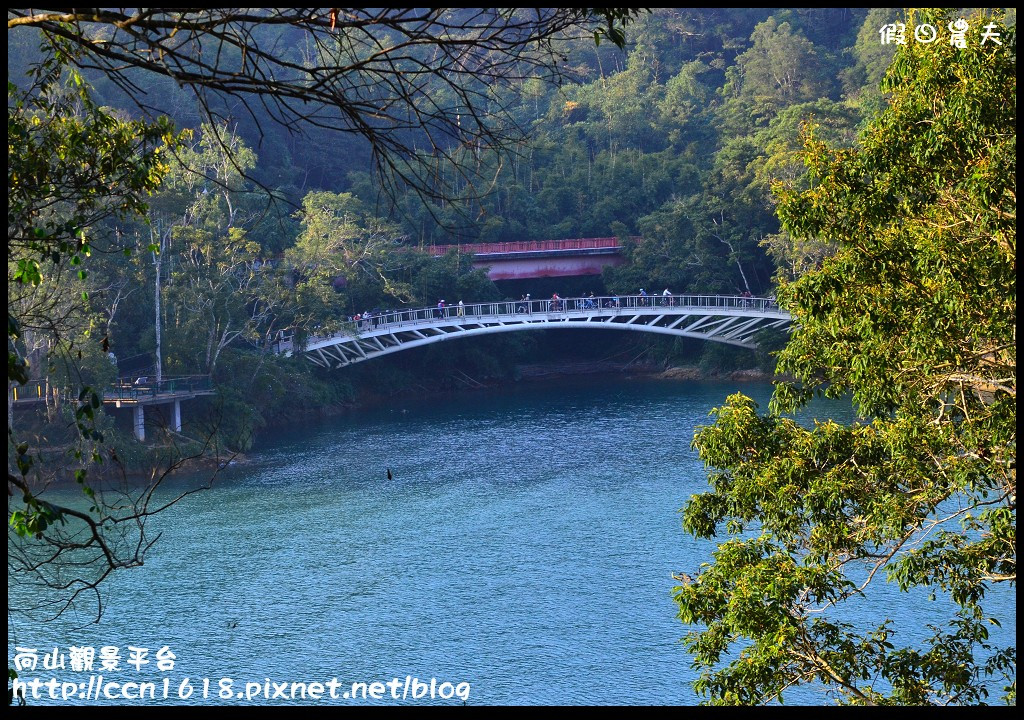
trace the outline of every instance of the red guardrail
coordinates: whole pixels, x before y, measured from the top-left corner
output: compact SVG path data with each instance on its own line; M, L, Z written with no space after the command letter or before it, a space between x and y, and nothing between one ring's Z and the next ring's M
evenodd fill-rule
M621 247L618 237L607 237L605 238L586 238L534 241L520 241L493 243L483 243L440 245L432 245L429 249L430 254L436 256L442 255L454 248L460 253L480 255L485 254L500 254L530 252L577 250L608 249Z

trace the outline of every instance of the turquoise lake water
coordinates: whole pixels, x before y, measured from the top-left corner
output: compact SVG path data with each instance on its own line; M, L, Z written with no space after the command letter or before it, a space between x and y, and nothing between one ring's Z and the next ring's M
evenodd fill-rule
M71 646L120 647L121 667L105 676L118 682L154 682L157 697L136 704L180 702L185 677L194 703L264 702L277 682L340 682L338 693L357 682L393 681L398 695L434 684L418 702L485 704L692 704L700 701L691 688L694 673L680 639L686 633L671 597L673 571L694 572L713 547L682 532L679 512L691 495L707 488L705 470L690 445L694 430L729 393L741 390L766 405L769 385L588 378L581 381L533 384L455 397L406 401L266 433L244 464L228 467L211 490L187 499L153 521L163 534L142 568L115 574L105 584L106 611L98 625L85 612L42 625L19 619L9 621L9 660L18 647L65 651ZM860 612L892 614L923 634L926 623L943 617L942 607L883 592ZM128 646L147 648L151 662L137 669L126 664ZM67 668L34 674L85 683L90 674ZM166 645L175 656L174 670L156 670L156 651ZM827 701L814 689L787 694L787 703ZM842 420L850 409L836 402L815 410ZM351 698L333 701L359 705L372 699ZM1005 598L1015 619L1015 596ZM381 701L393 701L390 685Z

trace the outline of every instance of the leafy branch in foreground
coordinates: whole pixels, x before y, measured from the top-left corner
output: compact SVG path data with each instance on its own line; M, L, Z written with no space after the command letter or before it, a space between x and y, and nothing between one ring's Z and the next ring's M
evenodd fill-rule
M989 628L1000 623L988 596L994 586L1016 583L1015 381L1015 30L981 14L972 18L967 48L912 43L899 49L882 88L891 93L890 107L873 122L856 150L833 150L808 133L805 152L812 182L806 191L778 189L780 220L791 235L837 245L836 255L779 291L780 302L794 314L796 331L779 358L779 370L795 380L778 384L768 415L760 415L752 400L736 394L715 412L715 423L698 431L693 444L710 470L711 492L693 497L684 511L684 527L698 537L711 538L724 529L730 536L692 581L687 576L675 591L682 621L705 627L689 631L685 641L701 673L695 687L715 703L746 704L781 701L786 690L805 683L824 689L838 701L856 704L971 704L987 700L991 676L1003 679L1005 701L1015 702L1015 647L992 643ZM845 426L825 421L807 429L784 415L796 411L816 394L852 398L864 422ZM893 583L909 607L938 597L929 615L946 614L925 633L912 620L887 618L877 585ZM944 27L952 18L926 13L908 19ZM999 33L1001 44L980 42L984 26ZM875 621L850 622L866 606L875 610Z
M20 476L8 472L9 487L21 494L23 507L10 512L8 540L8 567L14 577L34 588L30 596L20 592L19 601L9 610L21 614L43 614L43 619L52 619L80 602L87 593L94 599L97 620L104 610L98 585L116 570L141 566L147 552L160 536L147 533L147 520L188 496L211 486L215 472L206 482L167 492L161 491L166 479L191 462L208 455L209 446L197 443L190 453L175 452L165 468L144 481L132 481L114 452L108 452L106 461L114 467L104 478L87 483L85 469L76 470L75 478L83 493L81 502L68 501L68 492L59 493L60 501L49 500L48 483L26 477L32 462L23 443L17 448L18 464L27 470ZM91 461L98 464L102 460L95 456Z
M228 123L233 113L267 118L295 133L308 133L323 145L337 132L363 137L384 180L431 198L446 199L457 194L439 167L455 167L461 181L474 175L464 148L512 151L525 135L510 113L508 87L534 78L557 83L565 77L565 41L581 37L606 38L621 48L624 43L623 28L642 12L638 9L540 8L518 9L444 8L110 9L57 10L14 8L9 11L8 29L37 28L48 40L78 48L74 61L82 70L98 72L112 81L143 110L158 116L171 108L157 107L139 82L141 77L164 77L195 93L203 119L214 127Z
M98 468L104 436L96 425L102 392L81 380L82 353L102 343L90 333L91 319L85 304L86 260L94 250L108 252L119 248L96 241L87 233L103 220L139 216L147 210L146 197L158 187L168 168L163 158L167 147L178 141L166 119L152 123L124 120L95 105L81 76L68 67L71 49L57 44L53 54L36 67L27 88L9 82L8 139L8 381L22 384L66 366L75 394L69 425L73 439L68 463L74 466L74 479L83 491L81 506L46 499L45 491L56 473L30 451L30 446L9 426L8 494L21 500L9 503L9 569L15 574L30 573L46 587L68 593L58 601L58 613L115 568L138 565L149 543L143 529L159 479L144 485L147 495L141 499L127 490L113 499L86 474L90 466ZM139 532L134 542L127 542L129 526Z

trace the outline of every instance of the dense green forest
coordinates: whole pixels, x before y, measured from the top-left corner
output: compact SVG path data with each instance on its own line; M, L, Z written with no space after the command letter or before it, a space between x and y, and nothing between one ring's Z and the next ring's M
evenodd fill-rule
M102 572L142 564L144 541L120 557L106 544L120 522L85 480L86 467L175 463L182 453L249 448L260 428L383 394L442 390L516 377L516 364L541 360L646 355L663 363L697 363L708 372L773 361L708 344L533 333L438 344L334 373L271 352L276 338L334 331L363 310L431 305L439 298L489 301L530 291L522 284L496 284L455 250L434 259L426 245L618 235L628 261L598 277L537 281L533 295L670 287L674 292L775 294L798 322L778 358L783 373L767 415L742 395L732 396L693 441L710 474L708 492L690 498L683 527L703 539L727 534L710 563L677 576L676 600L699 677L696 690L721 703L771 703L794 685L816 681L841 703L970 704L988 698L987 677L1004 677L1004 700L1015 703L1015 649L987 645L986 589L1015 579L1015 14L963 11L974 27L968 45L882 42L887 23L928 20L952 31L956 12L751 8L537 13L548 58L520 76L501 63L433 66L417 49L386 62L383 78L398 83L398 100L364 78L378 44L402 47L404 26L356 16L349 35L337 10L271 24L261 15L240 46L222 42L207 82L223 91L197 95L142 60L117 70L118 30L153 18L96 11L78 20L101 25L81 50L75 24L14 9L9 16L9 386L46 378L55 391L37 417L21 413L9 435L9 483L25 500L9 517L24 567L55 589L70 586L47 572L88 548ZM145 449L104 413L96 390L123 376L210 375L217 395L191 401L184 437L166 433ZM896 646L890 621L865 632L831 611L863 596L876 574L899 587L945 593L955 607L923 645ZM325 36L357 60L346 92L298 117L280 89L252 103L231 82L268 59L298 74L323 59ZM42 501L27 480L42 467L74 470L97 516ZM790 416L816 395L851 398L864 422L802 426ZM482 16L507 32L532 12L426 11L431 22L464 30ZM53 530L71 517L86 524L86 544ZM126 517L141 521L150 515L148 490ZM370 45L346 48L368 26ZM320 86L302 84L301 104Z
M1006 621L994 594L1012 598L1016 581L1016 177L1016 34L995 16L970 15L970 21L923 9L912 16L916 22L979 27L977 42L901 47L883 81L890 105L874 117L854 150L812 140L807 147L810 186L777 192L782 226L796 238L830 238L837 247L819 266L779 286L779 300L799 321L777 362L789 379L778 383L766 413L759 413L755 401L738 393L713 412L715 422L697 430L693 444L708 468L709 490L691 497L682 521L688 532L717 541L712 561L695 563L675 591L688 647L702 673L694 687L718 704L762 704L782 699L788 688L811 681L840 703L874 705L1016 704L1015 634L997 638L990 630ZM817 395L852 400L860 420L845 424L826 419L802 426L791 414ZM894 589L921 614L901 624L882 593ZM867 623L854 620L861 600L885 609L887 620ZM909 625L928 631L915 639ZM940 621L923 620L933 610Z
M608 357L608 338L575 337L570 346L518 335L419 350L333 376L269 355L268 342L281 330L333 329L346 317L367 309L434 304L439 297L486 300L529 291L519 285L499 287L454 254L439 261L406 249L463 242L618 236L626 238L628 264L594 278L569 279L557 285L562 294L587 291L633 292L644 286L705 293L770 293L776 276L794 278L831 251L817 241L795 241L778 226L771 183L801 184L801 127L813 121L820 137L841 146L853 146L864 123L886 103L878 85L894 51L880 42L878 28L895 17L892 9L663 9L639 16L629 27L627 44L561 41L563 83L528 78L494 97L503 121L524 131L518 144L500 149L453 137L449 164L437 163L433 194L404 179L401 166L376 167L366 140L353 133L294 134L273 119L272 107L233 106L231 95L210 100L222 123L204 122L196 97L170 80L138 72L127 86L103 72L83 71L95 107L123 120L140 117L139 99L174 122L162 157L168 169L142 215L108 218L91 228L86 308L76 307L75 331L60 338L79 361L64 369L49 363L68 387L105 384L119 374L212 374L219 390L217 417L234 418L220 428L231 444L244 446L255 428L298 412L348 402L359 392L415 386L458 387L455 376L510 377L519 361L560 354ZM651 358L728 369L760 361L736 351L681 342L613 338L613 349L648 351ZM9 35L9 79L18 88L42 56L35 33L26 31ZM310 52L297 27L262 27L258 40L298 63ZM19 347L37 376L47 371L53 336L27 331ZM77 297L83 290L54 280L53 293ZM446 93L443 82L429 78L430 92ZM538 282L533 292L552 292L550 280ZM415 148L419 137L412 127L404 139ZM38 291L13 303L36 302Z

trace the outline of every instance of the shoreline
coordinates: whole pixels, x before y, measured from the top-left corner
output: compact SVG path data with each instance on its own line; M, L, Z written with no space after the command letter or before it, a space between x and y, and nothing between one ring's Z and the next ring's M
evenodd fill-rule
M303 422L320 417L332 417L387 405L411 397L445 397L483 392L525 384L540 384L564 381L569 378L592 376L616 376L628 379L643 379L663 381L705 381L770 382L775 376L762 370L751 368L723 373L708 373L694 365L665 367L659 363L641 362L587 361L558 362L551 361L518 365L512 377L472 378L468 376L457 386L441 389L427 388L423 386L410 387L387 395L363 390L353 402L313 409L284 418L277 422L268 422L259 432L282 427L296 421Z
M601 360L529 363L516 366L512 377L494 377L478 379L466 376L456 386L438 389L415 386L387 394L362 391L354 401L289 413L287 417L272 418L254 433L253 444L259 443L261 435L297 422L302 423L386 406L407 398L447 397L485 392L523 385L540 385L575 378L610 376L631 379L696 382L729 380L739 382L770 382L774 376L759 369L748 369L719 373L708 373L693 365L665 367L661 364L648 362L620 362ZM188 459L171 474L217 473L233 465L245 465L248 459L244 451L226 452L219 447L216 454ZM158 465L147 468L126 468L109 463L102 466L88 465L89 475L93 481L108 482L120 476L132 484L142 482L165 469ZM74 468L66 467L48 481L63 485L74 485Z

